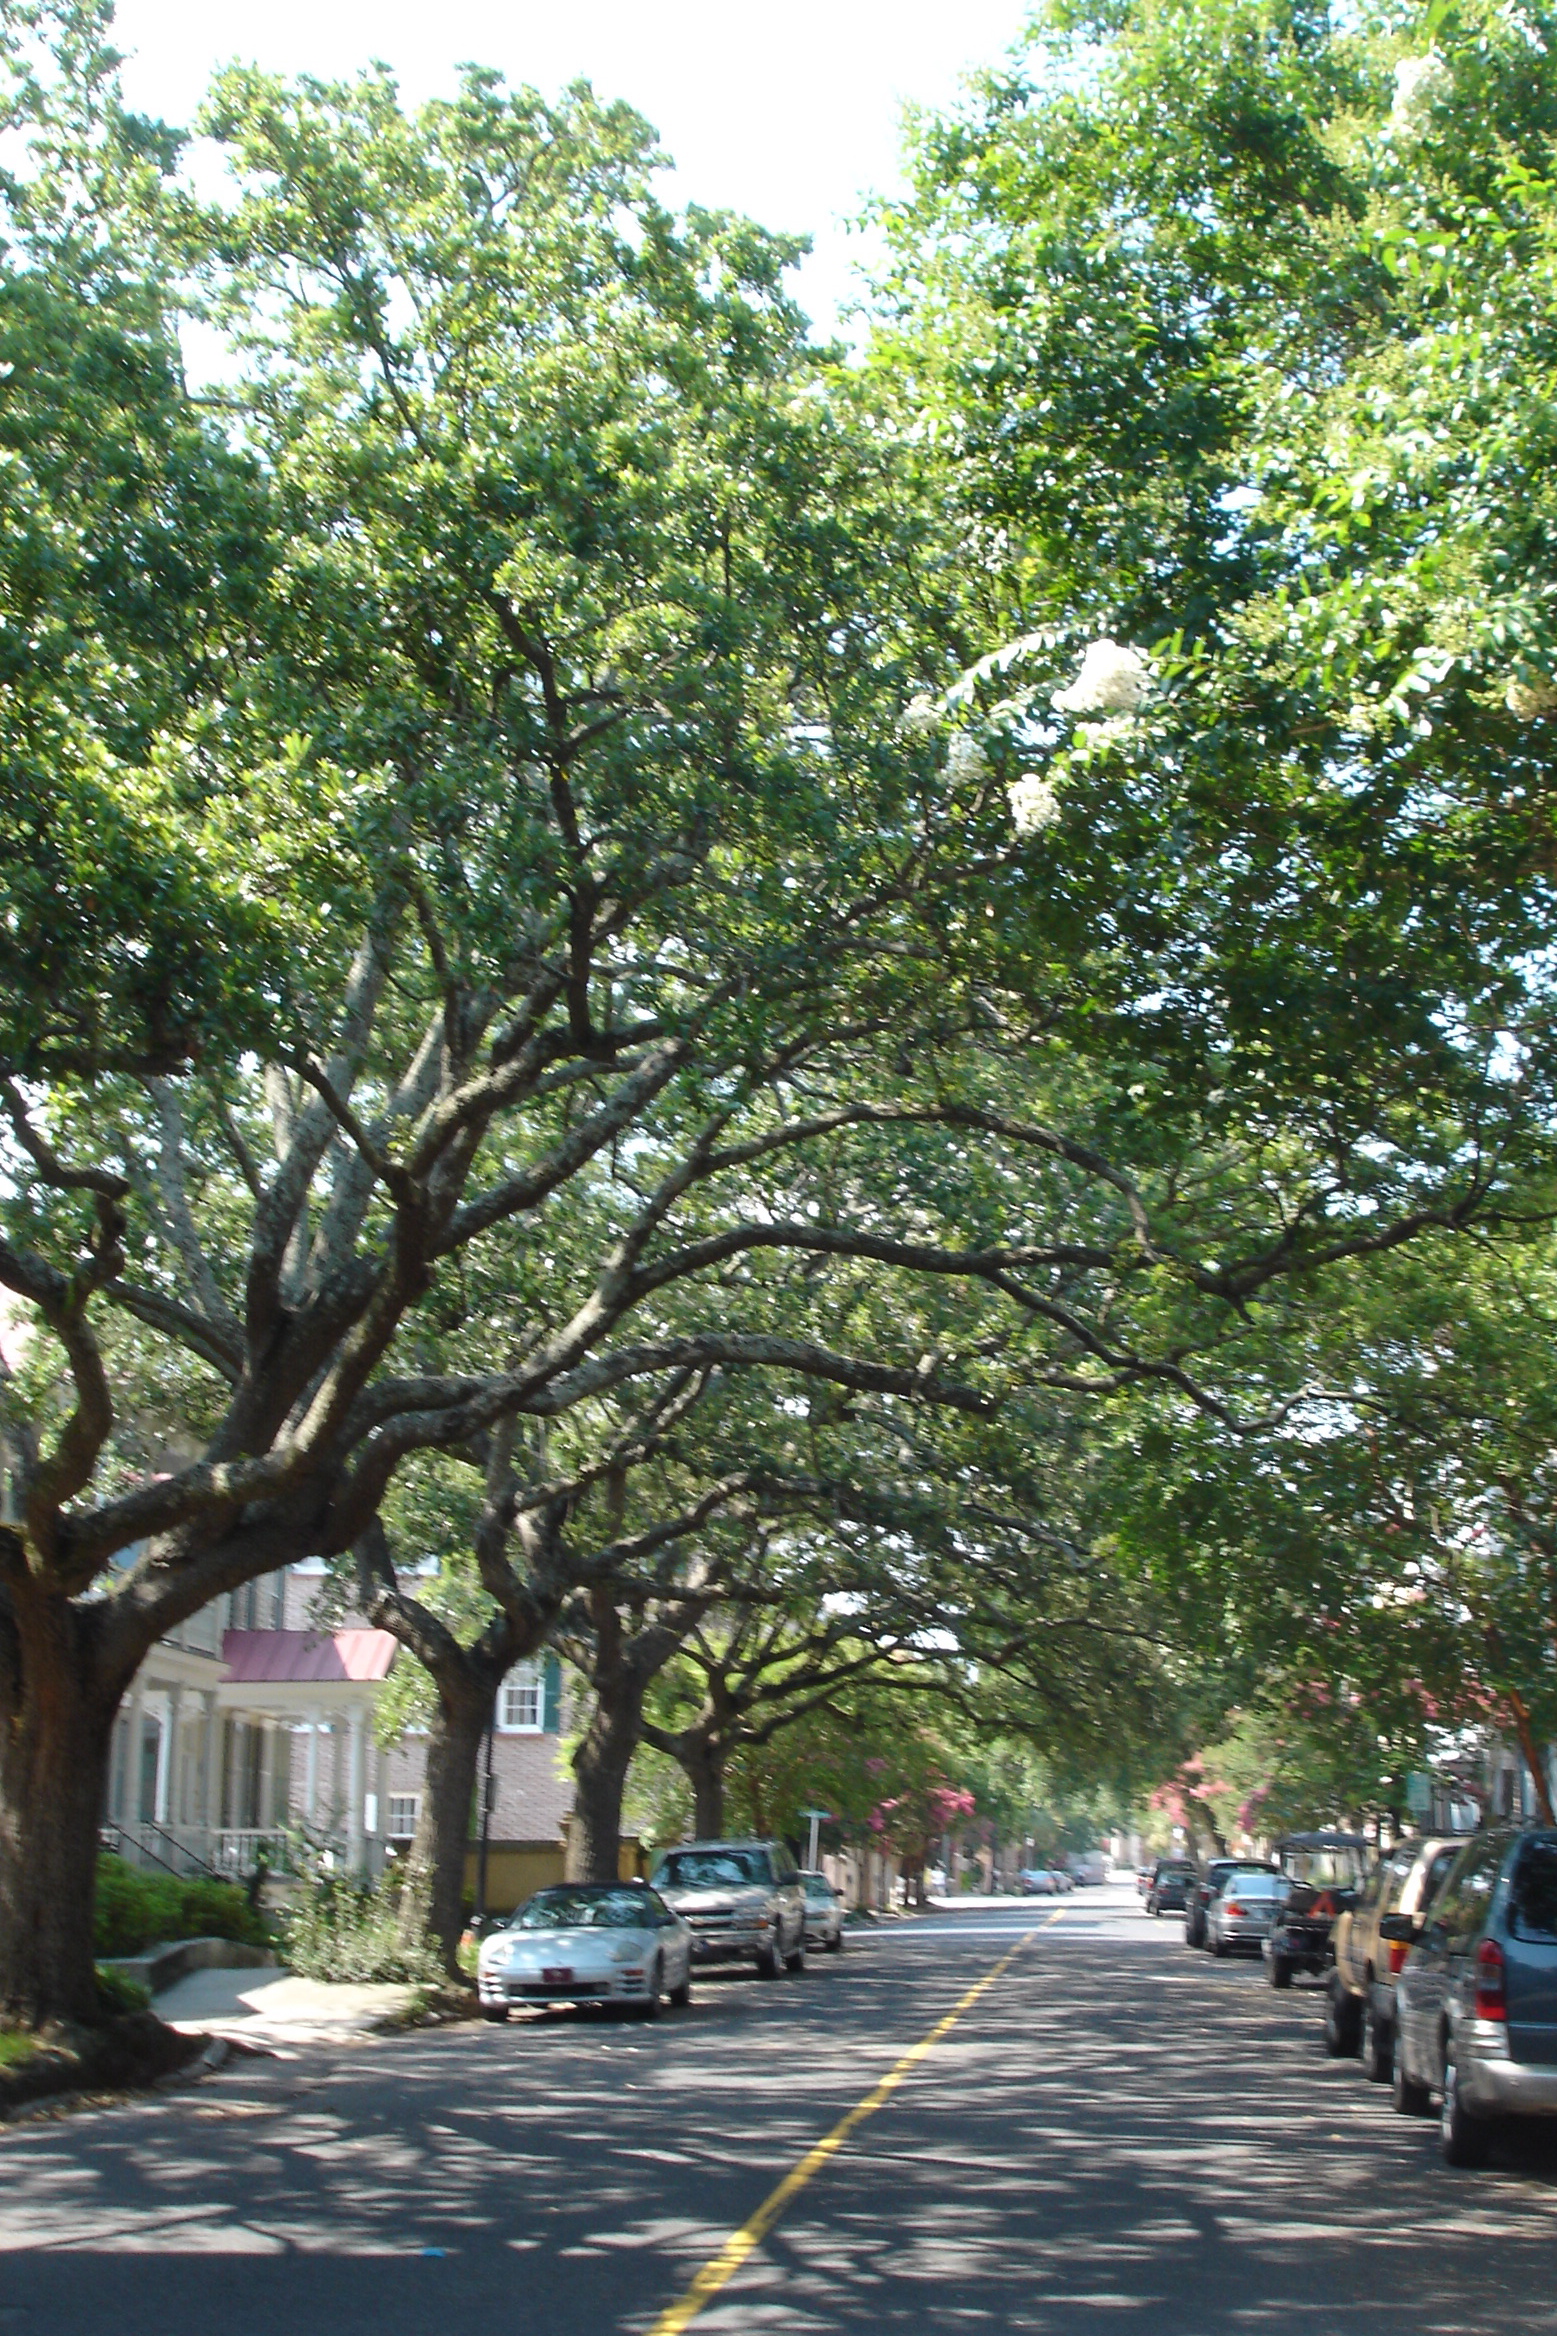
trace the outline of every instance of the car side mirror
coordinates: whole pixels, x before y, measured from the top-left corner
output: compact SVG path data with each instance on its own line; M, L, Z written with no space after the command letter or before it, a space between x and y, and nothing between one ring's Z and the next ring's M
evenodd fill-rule
M1389 1914L1380 1919L1379 1936L1389 1943L1409 1945L1415 1944L1422 1936L1423 1924L1421 1918L1405 1914Z

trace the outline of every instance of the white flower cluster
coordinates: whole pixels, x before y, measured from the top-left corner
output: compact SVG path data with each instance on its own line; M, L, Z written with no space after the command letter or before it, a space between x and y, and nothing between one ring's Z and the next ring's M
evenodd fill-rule
M1151 690L1151 675L1146 661L1135 649L1101 638L1087 645L1077 677L1064 689L1053 694L1051 702L1056 710L1080 716L1119 714L1131 715L1139 711Z
M1062 806L1054 784L1046 777L1034 774L1023 777L1006 789L1013 826L1019 839L1025 840L1036 835L1056 823L1061 815Z
M1532 682L1511 678L1505 689L1504 702L1508 710L1520 721L1536 720L1557 710L1557 687L1547 678L1541 677Z
M1418 139L1425 137L1432 127L1432 105L1452 92L1452 74L1442 54L1434 47L1423 55L1403 58L1395 66L1395 89L1390 118L1390 129L1403 136Z
M953 735L947 750L946 767L949 778L959 786L977 786L988 773L988 760L978 741L967 731L958 731Z
M912 699L902 713L899 726L903 734L912 737L926 737L934 734L941 724L941 712L935 701L927 695L921 693Z

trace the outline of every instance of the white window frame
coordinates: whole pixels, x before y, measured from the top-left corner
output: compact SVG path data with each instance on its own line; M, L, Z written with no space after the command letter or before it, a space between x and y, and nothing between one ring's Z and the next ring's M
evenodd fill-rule
M532 1658L520 1662L506 1675L497 1695L496 1732L507 1735L538 1735L544 1732L544 1681L541 1661ZM519 1718L517 1713L528 1708L533 1710L533 1718Z
M385 1795L386 1809L385 1840L389 1842L408 1842L413 1839L420 1812L421 1792L391 1793ZM397 1821L409 1809L409 1823L402 1831Z

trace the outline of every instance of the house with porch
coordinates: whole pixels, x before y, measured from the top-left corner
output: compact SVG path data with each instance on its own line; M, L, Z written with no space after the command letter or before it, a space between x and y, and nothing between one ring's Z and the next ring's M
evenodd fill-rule
M319 1561L303 1561L213 1602L151 1649L120 1709L111 1752L103 1832L107 1844L143 1866L245 1877L260 1863L284 1864L288 1838L303 1830L351 1871L375 1875L414 1835L425 1771L425 1739L414 1728L382 1743L378 1709L397 1664L410 1660L390 1634L359 1624L316 1624L311 1617L325 1578ZM556 1863L572 1804L572 1775L560 1743L564 1715L560 1666L551 1655L515 1667L500 1692L492 1741L489 1840L500 1871L521 1860Z

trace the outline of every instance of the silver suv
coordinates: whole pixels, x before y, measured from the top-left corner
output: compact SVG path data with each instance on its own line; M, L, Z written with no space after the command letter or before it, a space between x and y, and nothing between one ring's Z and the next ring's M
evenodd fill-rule
M695 1842L679 1845L662 1853L651 1878L655 1889L692 1930L695 1962L751 1959L762 1977L776 1977L781 1965L795 1972L804 1968L806 1909L802 1879L785 1845L773 1840Z

